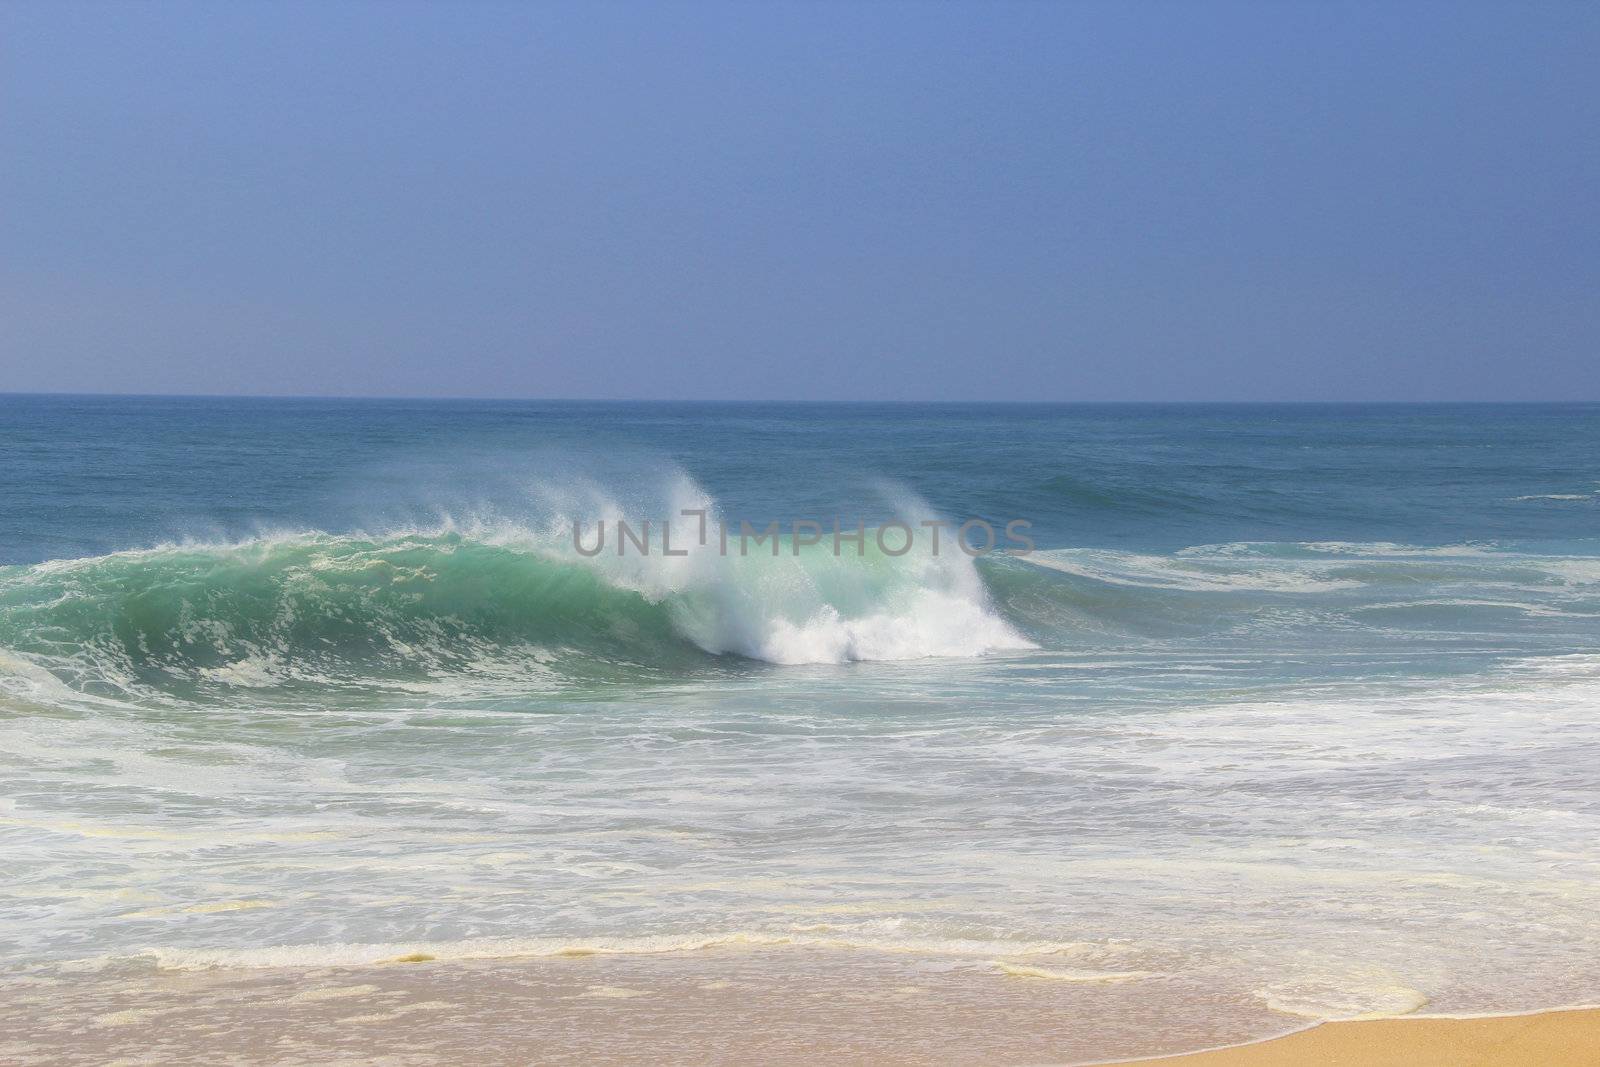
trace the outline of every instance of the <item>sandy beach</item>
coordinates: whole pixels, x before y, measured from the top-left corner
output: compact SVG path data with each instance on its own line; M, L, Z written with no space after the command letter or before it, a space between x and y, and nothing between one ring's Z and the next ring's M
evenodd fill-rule
M1600 1062L1600 1009L1587 1008L1518 1015L1459 1018L1386 1019L1331 1023L1273 1040L1179 1056L1133 1061L1145 1067L1354 1067L1589 1067Z

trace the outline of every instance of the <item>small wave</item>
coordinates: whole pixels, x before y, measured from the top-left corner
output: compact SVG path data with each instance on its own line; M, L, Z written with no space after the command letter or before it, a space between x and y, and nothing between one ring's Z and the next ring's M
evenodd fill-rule
M1296 595L1313 599L1325 594L1364 593L1386 598L1399 589L1414 593L1418 587L1519 588L1549 596L1557 586L1580 586L1600 583L1600 560L1587 556L1542 555L1490 549L1475 545L1431 547L1335 542L1310 542L1279 544L1246 543L1190 547L1169 556L1083 548L1043 550L1022 558L1033 566L1110 586L1180 593L1251 593Z
M1587 501L1596 499L1596 494L1588 493L1584 494L1539 494L1518 496L1510 499L1516 502L1538 500L1571 501Z
M145 960L164 970L247 969L357 966L506 959L549 959L609 955L652 955L746 948L809 948L914 955L978 958L1004 956L1016 958L1075 956L1100 953L1104 947L1078 942L1021 941L987 938L901 938L844 932L833 933L734 931L698 936L652 936L577 938L505 938L413 943L308 944L236 949L152 947L127 956L78 962L83 966L103 967L120 960ZM1132 980L1113 975L1100 980ZM1143 976L1143 972L1121 972L1130 976Z
M1313 559L1331 556L1342 557L1404 558L1421 557L1478 557L1494 555L1496 551L1492 545L1473 543L1425 546L1403 544L1392 542L1357 542L1331 540L1295 542L1233 542L1195 546L1178 552L1180 556L1289 559Z
M1009 963L1005 961L996 961L996 965L1000 971L1008 976L1066 982L1112 984L1138 980L1152 976L1150 972L1140 971L1107 972L1084 970L1068 970L1031 965Z
M1577 501L1595 502L1600 500L1600 488L1585 492L1574 492L1529 494L1521 495L1510 498L1514 502L1521 502L1541 500L1564 501L1568 502Z
M1225 557L1210 560L1188 553L1175 556L1158 556L1103 550L1065 549L1041 551L1024 558L1031 564L1108 584L1199 592L1240 591L1291 593L1318 593L1360 587L1359 581L1330 578L1280 567L1242 566Z
M1283 983L1256 991L1255 995L1270 1009L1281 1013L1322 1021L1345 1021L1395 1017L1413 1014L1428 1004L1430 999L1423 992L1400 983L1390 974L1374 971L1349 973Z

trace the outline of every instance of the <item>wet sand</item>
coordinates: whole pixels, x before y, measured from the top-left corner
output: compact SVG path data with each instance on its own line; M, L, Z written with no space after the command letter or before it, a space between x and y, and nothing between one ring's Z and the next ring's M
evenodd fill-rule
M1269 1009L1259 999L1224 996L1207 983L1175 975L1107 975L1096 981L988 960L805 949L776 952L720 949L701 952L445 962L421 955L359 967L161 970L146 962L79 971L15 972L0 979L0 1062L24 1064L454 1064L603 1064L934 1065L1061 1065L1130 1060L1181 1067L1535 1067L1593 1067L1600 1062L1600 1010L1464 1020L1412 1019L1326 1025L1278 1039L1186 1057L1149 1059L1191 1049L1213 1048L1296 1030L1305 1022Z
M1251 998L1221 998L1201 980L1175 975L1073 981L1021 976L986 958L796 948L780 951L719 948L693 952L462 961L428 960L326 968L279 967L164 970L148 964L0 977L0 1064L351 1064L736 1065L875 1067L1081 1063L1205 1048L1293 1030L1300 1024Z

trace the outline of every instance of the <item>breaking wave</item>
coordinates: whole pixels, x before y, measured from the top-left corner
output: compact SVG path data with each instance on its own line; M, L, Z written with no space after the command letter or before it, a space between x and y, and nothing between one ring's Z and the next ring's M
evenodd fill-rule
M871 545L835 556L826 544L743 556L706 549L682 558L604 555L585 559L550 532L501 526L359 535L304 532L227 544L174 545L0 570L0 671L18 683L46 674L84 693L118 697L147 688L366 684L376 677L402 684L447 674L527 679L542 673L574 679L665 674L748 661L794 664L973 656L1030 643L998 614L972 561L960 553L884 555Z
M924 541L903 555L887 555L869 533L861 548L762 543L746 554L693 543L682 557L614 551L619 506L594 496L561 502L542 526L500 519L375 533L291 532L226 543L178 544L0 569L0 692L58 702L61 694L119 699L151 693L200 699L243 689L368 689L489 694L608 682L664 681L760 666L972 657L1041 646L1062 649L1217 633L1256 622L1375 631L1477 626L1485 612L1551 621L1600 614L1600 570L1594 558L1533 555L1474 545L1431 547L1333 542L1226 544L1155 555L1081 547L1043 550L1021 559L995 555L976 560L947 543L936 553ZM594 557L577 551L566 515L577 509L613 522L613 543ZM667 506L715 509L715 504L685 481ZM900 500L896 511L913 525L930 513L920 502Z

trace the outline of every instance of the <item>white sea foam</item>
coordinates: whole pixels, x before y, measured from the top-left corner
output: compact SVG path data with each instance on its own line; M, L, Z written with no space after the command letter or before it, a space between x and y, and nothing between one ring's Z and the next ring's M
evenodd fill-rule
M192 970L219 968L293 968L415 964L474 960L576 958L599 955L653 955L714 950L804 948L981 959L1001 955L1013 958L1098 956L1115 950L1079 942L1055 942L954 937L934 938L878 936L844 930L825 932L743 930L697 936L490 938L442 942L380 943L323 943L247 948L188 948L156 946L131 955L148 959L161 969ZM1143 976L1142 972L1083 972L1100 974L1097 980L1118 981ZM123 957L104 957L79 963L103 966Z
M700 544L697 519L679 526L674 549L687 555L614 551L617 521L627 518L621 505L594 489L584 495L590 515L599 515L613 533L608 550L585 560L574 552L560 551L556 558L581 561L612 583L669 605L674 625L685 637L707 652L737 654L781 665L969 656L1035 647L996 612L973 561L946 538L936 554L930 541L915 543L903 557L889 557L872 550L873 532L866 531L867 552L846 541L837 554L830 535L801 553L789 543L741 545L735 531L725 547L718 528L737 525L719 514L716 502L686 479L677 480L668 497L668 518L690 511L706 512L708 538ZM893 502L899 516L913 529L934 514L923 502L903 496ZM577 519L563 512L551 524L563 537Z
M1157 556L1104 550L1062 549L1038 551L1022 558L1035 565L1109 584L1190 591L1259 591L1277 593L1321 593L1361 587L1360 581L1325 577L1303 568L1282 565L1272 568L1258 565L1242 566L1225 555L1211 561L1195 556Z
M623 655L665 644L694 669L548 698L572 648L516 641L378 618L398 658L440 668L343 695L307 646L253 639L186 615L185 634L240 655L170 675L59 648L12 658L6 715L0 718L0 770L12 787L1 813L15 876L0 893L21 956L51 959L93 950L171 968L385 966L433 960L790 949L900 953L921 966L1060 982L1197 981L1310 1018L1400 1013L1426 994L1443 1007L1516 1006L1559 997L1554 981L1589 981L1600 955L1593 776L1600 658L1574 655L1513 662L1488 633L1463 641L1475 674L1396 642L1281 653L1284 620L1338 603L1353 627L1365 606L1511 607L1576 636L1597 574L1590 559L1393 546L1195 551L1173 558L1126 553L1042 552L1043 565L1154 593L1096 589L1088 601L1141 611L1193 604L1168 590L1284 594L1235 618L1227 643L1123 641L1105 656L1063 647L983 661L976 654L1021 645L1008 620L1076 585L1006 562L987 569L1005 616L969 560L810 555L573 560L547 529L466 520L367 541L310 533L239 547L313 588L359 577L378 595L420 596L442 564L481 554L602 605ZM770 670L701 656L695 648L791 664L947 656L947 662L837 670ZM91 709L76 682L146 688ZM1416 653L1425 669L1397 677L1393 665ZM1280 654L1307 677L1261 668ZM169 679L223 690L195 699ZM1210 595L1183 622L1219 615ZM1366 616L1367 634L1409 621ZM1348 974L1349 960L1372 960L1373 974ZM310 695L273 692L287 678Z
M1428 1004L1429 998L1422 992L1405 984L1393 973L1382 968L1344 968L1327 975L1312 974L1259 989L1255 995L1274 1011L1321 1021L1343 1021L1403 1016L1417 1012Z

